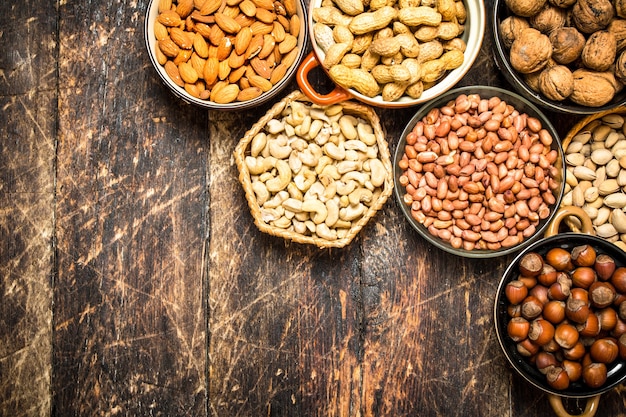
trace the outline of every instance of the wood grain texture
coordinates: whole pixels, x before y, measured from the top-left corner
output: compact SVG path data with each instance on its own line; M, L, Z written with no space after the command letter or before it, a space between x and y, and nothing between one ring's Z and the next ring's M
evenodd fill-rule
M54 213L54 168L56 137L56 105L57 97L55 72L57 59L56 17L53 4L34 5L33 1L17 2L10 1L3 4L0 19L2 30L0 37L0 108L0 222L0 415L23 416L36 416L49 415L51 411L50 389L52 376L51 343Z
M207 231L206 163L207 159L206 112L179 102L160 85L144 51L142 11L146 4L90 1L64 4L60 9L60 88L57 199L58 278L55 284L54 353L53 409L57 415L76 416L108 414L139 415L206 415L206 383L205 247Z

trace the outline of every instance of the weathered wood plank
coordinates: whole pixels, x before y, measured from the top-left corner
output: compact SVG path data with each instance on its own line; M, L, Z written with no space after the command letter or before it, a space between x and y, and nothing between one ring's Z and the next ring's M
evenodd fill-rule
M143 3L89 2L63 3L60 8L60 109L57 196L58 277L55 284L54 347L54 411L59 415L123 414L128 415L206 415L206 329L204 248L207 230L206 195L206 111L180 103L161 85L149 63L143 42Z
M3 3L0 25L3 29L0 38L0 108L0 234L0 364L0 414L15 416L49 416L51 409L50 391L52 368L51 364L53 251L54 207L54 172L56 121L56 12L53 3L43 4L28 0L24 2L10 1Z

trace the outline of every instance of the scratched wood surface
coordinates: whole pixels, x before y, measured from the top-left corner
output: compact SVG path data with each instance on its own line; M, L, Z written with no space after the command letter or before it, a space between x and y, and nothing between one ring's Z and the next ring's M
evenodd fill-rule
M510 258L482 261L455 258L427 244L404 224L397 204L392 198L348 248L325 250L294 244L260 233L252 223L231 156L237 141L271 104L243 113L208 112L182 103L167 92L152 70L143 45L143 16L148 0L130 2L97 0L77 1L9 0L0 5L0 70L0 152L0 416L395 416L542 416L551 414L546 396L529 386L509 369L496 341L491 314L496 285ZM505 85L491 59L489 31L477 62L461 84ZM378 110L391 150L414 109ZM604 395L597 416L625 416L626 396L622 386ZM562 135L576 120L553 115ZM567 408L578 412L583 402L568 401Z

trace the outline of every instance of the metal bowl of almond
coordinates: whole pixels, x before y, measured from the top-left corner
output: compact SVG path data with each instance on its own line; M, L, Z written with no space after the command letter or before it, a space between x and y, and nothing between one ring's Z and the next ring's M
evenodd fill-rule
M626 250L626 119L626 107L621 106L609 110L598 112L583 119L573 127L563 141L566 165L566 186L562 205L571 205L582 208L591 218L596 235L615 243L619 247ZM566 219L566 224L574 231L580 231L580 222L574 217Z
M176 96L186 102L206 108L220 110L238 110L255 107L273 98L289 84L304 55L308 37L306 27L306 9L302 0L244 0L236 2L217 0L151 0L148 6L145 24L145 41L151 61L161 80Z

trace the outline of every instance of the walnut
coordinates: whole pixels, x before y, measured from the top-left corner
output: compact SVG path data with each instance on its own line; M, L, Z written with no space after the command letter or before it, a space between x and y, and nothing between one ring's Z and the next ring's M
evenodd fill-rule
M527 74L524 74L524 80L528 87L532 90L538 93L540 93L540 76L543 71L540 71L542 70Z
M572 94L574 86L574 79L572 73L569 68L563 65L556 65L542 71L539 77L539 88L542 94L551 100L560 101L564 100Z
M576 1L577 0L549 0L549 3L555 7L564 8L564 9L569 7L573 5Z
M570 64L579 58L585 45L585 37L574 27L563 27L554 30L549 36L552 46L552 58L557 62L561 64Z
M623 83L621 84L626 84L626 52L622 52L618 57L615 63L614 72L615 76L619 82Z
M581 56L583 64L586 68L600 72L608 70L614 62L616 57L616 40L613 34L607 31L599 31L590 35L583 49Z
M529 17L534 15L540 11L544 6L547 2L547 0L505 0L507 7L516 15L523 17Z
M552 49L550 41L547 35L543 34L534 28L528 28L523 30L513 43L510 52L510 60L511 64L516 71L523 73L530 73L540 70L546 66L551 55Z
M614 16L614 11L612 3L608 0L579 0L572 6L572 19L577 28L583 33L590 34L606 28Z
M573 72L574 84L574 88L572 93L569 97L571 101L584 106L595 107L603 106L613 99L616 93L621 89L621 85L617 80L612 72L600 72L588 70L583 68L579 68Z
M547 5L537 13L529 18L529 22L532 27L546 34L548 34L554 30L565 25L567 17L567 11L563 9L551 5Z
M622 19L614 18L610 23L607 28L608 31L613 34L616 40L617 46L617 50L620 51L626 48L626 20Z
M525 18L514 15L511 15L500 22L499 28L502 40L506 48L510 49L514 40L518 37L522 30L530 27L529 21Z
M626 18L626 0L613 0L617 16L624 18Z

